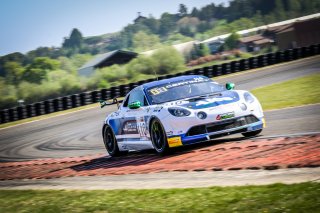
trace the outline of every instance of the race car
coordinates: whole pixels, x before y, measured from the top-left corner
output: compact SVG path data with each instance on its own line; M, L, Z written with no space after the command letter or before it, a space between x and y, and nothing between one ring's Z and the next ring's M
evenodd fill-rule
M153 149L158 153L162 155L168 153L170 148L192 144L210 140L214 138L239 133L246 137L256 136L261 132L264 127L265 122L262 108L257 98L248 91L240 90L234 90L234 83L228 83L224 86L204 76L194 75L188 75L146 83L133 89L127 94L122 103L118 106L118 110L108 115L104 122L102 133L105 146L110 156L117 156L130 150L138 150ZM102 107L109 103L104 101Z

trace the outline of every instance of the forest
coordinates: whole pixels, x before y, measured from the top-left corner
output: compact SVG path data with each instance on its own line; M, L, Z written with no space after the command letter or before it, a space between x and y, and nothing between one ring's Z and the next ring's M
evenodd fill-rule
M201 8L188 8L183 4L177 5L177 14L164 13L158 19L150 15L146 17L142 16L126 26L119 32L90 37L84 37L79 29L72 29L70 35L64 39L61 47L40 47L25 54L17 52L6 55L0 57L0 109L17 106L17 100L23 100L26 104L51 98L77 93L84 91L105 88L142 79L152 77L155 72L160 75L186 70L186 64L193 59L210 54L206 48L197 48L188 55L182 55L169 46L193 40L201 41L211 37L293 18L316 13L320 11L320 1L308 0L232 0L228 6L211 4ZM90 77L82 77L77 74L77 69L98 54L108 52L116 49L131 50L139 53L148 50L159 49L151 56L141 55L125 65L116 65L98 70ZM233 46L226 46L225 49L233 49Z

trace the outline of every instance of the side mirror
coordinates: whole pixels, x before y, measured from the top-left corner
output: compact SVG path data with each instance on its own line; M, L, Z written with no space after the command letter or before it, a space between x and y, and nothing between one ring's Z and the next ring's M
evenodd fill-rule
M228 82L227 84L226 82L226 88L227 90L231 90L235 88L235 84L233 83Z
M131 103L127 106L131 109L137 109L141 107L141 102L140 101L136 101Z

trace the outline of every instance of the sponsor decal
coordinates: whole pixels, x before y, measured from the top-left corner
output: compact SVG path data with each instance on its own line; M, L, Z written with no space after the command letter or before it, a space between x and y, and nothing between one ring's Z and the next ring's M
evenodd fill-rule
M223 91L221 97L208 98L203 100L193 102L191 101L188 103L181 106L183 106L192 109L201 109L215 107L222 105L233 103L234 103L240 100L239 97L239 96L236 92L230 91Z
M129 120L131 121L127 121L124 123L124 127L122 131L123 131L122 134L138 134L137 123L135 120Z
M173 131L168 131L170 132L166 132L167 136L172 136L173 135Z
M137 121L136 126L137 124L137 130L140 135L141 139L142 141L142 139L145 140L147 135L147 132L145 119L142 115L141 117L137 117Z
M159 106L155 108L154 108L153 112L160 112L163 108L163 106Z
M170 147L175 147L182 146L182 144L181 137L179 136L177 137L172 137L167 139L168 141L169 148Z
M229 119L235 117L235 113L233 112L227 112L229 113L220 114L216 116L216 120L222 120Z
M150 93L153 95L158 95L162 93L167 91L168 90L164 87L160 87L158 88L154 88L150 90Z
M187 85L198 83L206 82L211 81L211 80L207 78L197 77L190 80L177 82L171 83L168 84L160 87L156 87L149 90L149 92L153 95L158 95L162 93L166 92L170 89L176 87Z

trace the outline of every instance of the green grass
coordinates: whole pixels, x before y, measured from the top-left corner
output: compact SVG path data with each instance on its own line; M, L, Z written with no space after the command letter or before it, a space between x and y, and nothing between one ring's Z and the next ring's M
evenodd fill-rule
M320 91L319 87L320 77L320 73L316 73L318 74L314 74L275 84L264 87L258 88L251 91L260 101L264 110L279 109L289 107L301 106L302 105L320 103Z
M146 190L120 190L104 191L100 190L84 191L48 190L22 190L0 191L0 212L10 213L11 212L37 212L41 213L50 212L148 212L255 212L319 212L320 206L320 183L309 183L311 182L290 185L278 184L259 186L221 187L217 187L190 189L168 189Z

